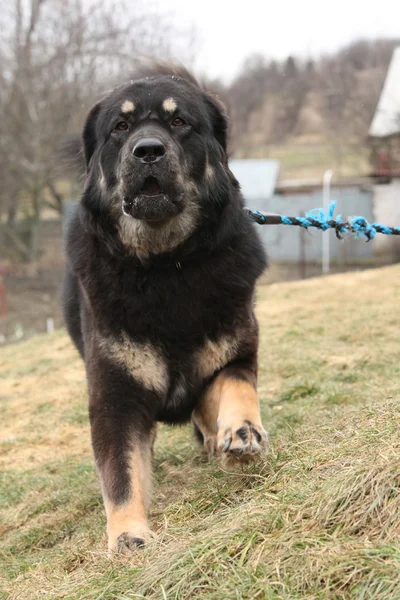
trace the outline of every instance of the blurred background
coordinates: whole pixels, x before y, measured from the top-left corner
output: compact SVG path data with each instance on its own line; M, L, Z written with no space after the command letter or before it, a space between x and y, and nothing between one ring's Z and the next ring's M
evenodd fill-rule
M391 0L382 0L378 5L354 0L350 3L339 0L334 5L308 0L296 4L284 2L274 4L253 0L240 4L221 0L145 2L141 0L9 0L0 7L0 182L0 343L9 343L62 325L59 295L63 265L63 231L72 207L79 198L82 182L60 159L61 150L71 134L80 131L88 108L108 89L133 75L136 60L152 56L183 62L219 96L227 106L231 122L230 165L243 187L246 203L252 208L296 216L336 199L338 212L346 216L358 214L387 225L400 225L400 45L399 10ZM323 273L375 266L400 261L400 246L383 235L367 245L361 240L336 241L331 234L271 226L260 228L272 265L263 282L310 277Z

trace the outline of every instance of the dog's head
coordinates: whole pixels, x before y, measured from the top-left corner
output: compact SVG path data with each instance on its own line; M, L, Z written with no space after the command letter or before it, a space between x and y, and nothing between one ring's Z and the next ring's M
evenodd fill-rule
M208 218L224 204L232 178L227 166L226 154L227 136L227 120L223 106L199 86L190 75L180 76L161 73L139 78L119 87L93 107L88 116L83 133L84 150L88 173L86 190L90 190L90 197L101 203L100 212L106 211L118 224L118 228L124 243L143 255L168 251L180 244L191 234L203 217Z

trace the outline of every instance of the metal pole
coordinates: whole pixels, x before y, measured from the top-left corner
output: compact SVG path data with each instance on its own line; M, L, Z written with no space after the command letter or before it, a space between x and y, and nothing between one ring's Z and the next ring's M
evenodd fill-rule
M299 238L300 246L299 260L300 266L300 275L301 279L306 279L306 233L305 228L301 227L299 228L300 240ZM303 211L301 216L305 217L305 212Z
M325 232L327 233L322 237L322 274L328 274L330 269L330 239L329 232ZM329 207L330 199L330 191L331 181L333 174L333 170L329 169L324 173L323 178L323 209L326 216Z

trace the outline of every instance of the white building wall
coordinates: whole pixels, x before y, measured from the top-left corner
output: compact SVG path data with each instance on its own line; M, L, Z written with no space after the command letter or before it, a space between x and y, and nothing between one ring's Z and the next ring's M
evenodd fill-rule
M400 227L400 179L394 179L390 184L376 185L374 187L373 203L374 221L387 226L393 226ZM396 254L400 252L400 238L382 235L377 235L373 243L377 254L389 254L394 253Z

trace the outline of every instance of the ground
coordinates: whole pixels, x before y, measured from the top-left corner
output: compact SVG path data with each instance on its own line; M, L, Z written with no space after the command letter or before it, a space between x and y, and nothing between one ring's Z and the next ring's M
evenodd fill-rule
M23 343L4 346L0 351L1 416L0 425L1 520L0 524L1 598L13 600L88 600L177 599L181 600L326 599L400 600L400 483L399 452L400 338L399 334L400 266L259 287L257 307L261 331L259 387L264 423L270 434L270 452L262 462L234 473L222 470L217 461L208 463L193 438L190 426L175 429L162 426L155 449L155 488L150 520L159 537L153 544L129 557L109 558L106 553L105 519L89 442L89 429L86 411L87 396L83 366L64 331L34 337Z

